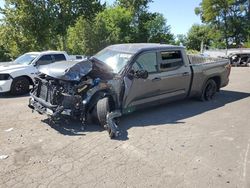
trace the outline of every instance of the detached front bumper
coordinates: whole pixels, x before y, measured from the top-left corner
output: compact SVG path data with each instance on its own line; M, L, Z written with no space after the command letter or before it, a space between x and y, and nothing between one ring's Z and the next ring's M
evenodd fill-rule
M52 116L55 112L58 107L59 106L53 105L51 105L47 103L47 102L43 100L38 98L35 96L31 94L31 98L29 99L29 103L28 107L32 109L33 110L34 110L41 114L44 114Z
M51 117L57 117L62 114L65 115L73 116L78 114L84 112L84 107L83 107L79 109L73 108L75 109L68 108L67 106L59 105L53 105L44 100L40 98L39 98L31 93L31 97L29 101L29 105L28 105L31 109L36 111L41 114L45 114Z
M12 79L8 80L1 80L0 83L0 93L9 92L11 89Z

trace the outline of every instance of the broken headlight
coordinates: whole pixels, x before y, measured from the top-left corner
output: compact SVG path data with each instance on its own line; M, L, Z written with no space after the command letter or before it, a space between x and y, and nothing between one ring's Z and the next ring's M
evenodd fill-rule
M11 79L11 76L8 74L0 74L0 80L7 80Z

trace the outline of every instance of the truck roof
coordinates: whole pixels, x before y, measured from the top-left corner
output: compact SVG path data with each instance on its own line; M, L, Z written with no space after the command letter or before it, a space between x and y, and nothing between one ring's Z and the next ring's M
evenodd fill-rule
M66 52L64 51L58 51L48 50L48 51L34 52L29 52L26 54L42 54L40 55L45 54L58 54L59 53L66 54Z
M154 50L167 49L165 48L171 49L175 48L174 49L178 48L179 49L183 49L184 47L172 45L163 44L155 43L129 43L125 44L118 44L109 46L106 48L116 51L118 51L133 54L134 54L138 53L142 51Z

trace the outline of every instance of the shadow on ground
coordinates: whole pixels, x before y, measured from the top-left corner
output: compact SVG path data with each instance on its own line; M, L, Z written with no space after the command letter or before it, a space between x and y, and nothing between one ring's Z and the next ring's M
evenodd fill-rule
M82 123L78 120L73 119L68 116L65 116L60 119L60 120L56 122L52 122L49 118L42 120L42 122L54 129L60 133L64 135L71 136L84 136L85 134L85 132L100 132L104 130L100 126L95 124L89 123L88 126L83 127Z
M159 106L138 111L128 115L122 117L119 126L121 134L116 140L128 140L128 134L127 130L133 127L155 126L168 125L181 125L185 123L183 120L203 113L207 111L213 110L224 106L230 103L241 100L250 96L250 93L246 93L234 91L227 91L223 90L219 93L218 93L214 100L208 102L204 102L198 101L194 99L188 99L171 103L163 104ZM85 130L82 130L81 124L79 121L67 119L63 119L59 125L52 125L48 123L50 121L47 119L43 121L62 134L67 135L73 136L80 135L84 135L84 133L96 131L104 131L101 127L97 125L88 125Z
M19 98L26 97L30 96L28 92L28 94L18 95L14 95L8 92L9 93L0 93L0 99L3 98L7 99L10 98L8 99L15 98Z

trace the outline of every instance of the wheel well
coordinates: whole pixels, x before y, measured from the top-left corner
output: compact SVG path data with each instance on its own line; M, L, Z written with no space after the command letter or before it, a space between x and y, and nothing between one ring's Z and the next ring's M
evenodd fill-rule
M109 100L110 110L114 110L116 107L116 105L114 99L111 95L107 96L109 97Z
M115 109L116 105L115 104L115 100L111 93L107 90L102 90L97 92L91 97L91 98L88 104L88 110L91 111L92 111L94 107L98 101L100 99L104 97L108 97L109 99L109 103L111 110Z
M23 75L25 76L20 76L13 79L24 78L25 78L29 81L30 85L34 85L34 83L32 79L28 76L27 76Z
M209 78L215 81L217 86L217 91L221 90L220 89L221 82L221 78L218 76L214 76L216 77Z

